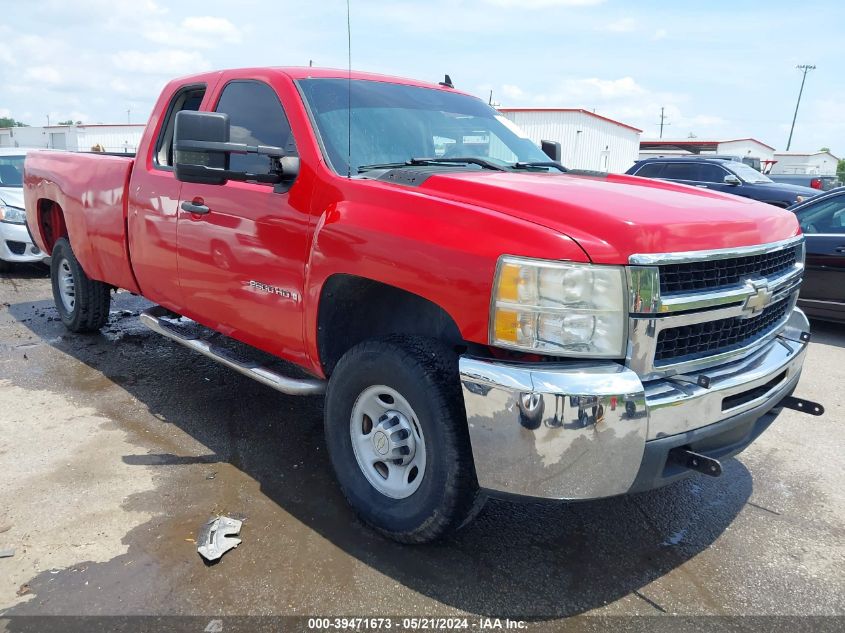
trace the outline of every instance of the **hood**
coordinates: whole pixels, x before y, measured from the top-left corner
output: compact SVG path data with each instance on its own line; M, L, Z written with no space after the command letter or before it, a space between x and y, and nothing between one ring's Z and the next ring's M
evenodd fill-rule
M625 264L631 254L659 253L732 248L779 241L799 234L798 222L791 212L745 198L667 182L622 175L593 176L541 173L490 172L463 172L433 174L419 185L418 190L440 197L484 207L550 228L566 235L578 242L594 263Z
M20 208L24 208L24 203L23 188L11 187L0 187L0 201L8 206L11 206Z
M806 197L816 195L822 192L821 190L799 185L776 182L772 182L770 183L752 183L756 186L766 187L767 189L771 189L803 196Z

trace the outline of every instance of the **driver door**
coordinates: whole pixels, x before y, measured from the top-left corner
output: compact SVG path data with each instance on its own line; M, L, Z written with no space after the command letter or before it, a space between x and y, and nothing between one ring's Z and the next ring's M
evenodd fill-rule
M256 347L296 362L304 362L302 298L309 222L308 194L300 177L288 190L282 191L269 184L230 181L223 185L184 183L181 189L177 239L179 282L189 316L206 325ZM283 147L291 154L296 154L296 145L282 104L274 89L263 81L234 79L225 84L213 111L228 113L231 142ZM270 173L271 162L267 156L231 154L229 170L252 173ZM198 206L207 210L198 214L190 210Z

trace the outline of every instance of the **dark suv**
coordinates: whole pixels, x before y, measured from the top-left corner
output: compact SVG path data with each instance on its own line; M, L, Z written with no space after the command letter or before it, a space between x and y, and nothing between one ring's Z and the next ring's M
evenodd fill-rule
M746 164L733 160L721 158L685 157L665 157L644 159L635 163L626 173L630 175L666 180L738 195L785 208L814 196L821 192L812 188L775 182Z

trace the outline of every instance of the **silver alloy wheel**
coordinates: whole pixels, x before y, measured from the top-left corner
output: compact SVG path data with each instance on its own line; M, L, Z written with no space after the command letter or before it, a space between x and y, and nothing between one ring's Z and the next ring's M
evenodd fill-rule
M424 437L417 416L408 402L398 391L383 385L376 385L365 389L358 397L353 407L350 422L350 429L353 451L360 469L370 484L383 495L396 499L407 498L418 489L424 477L426 464L426 453Z
M64 308L69 313L73 311L75 304L75 285L74 276L68 260L64 258L58 262L58 286L59 292Z

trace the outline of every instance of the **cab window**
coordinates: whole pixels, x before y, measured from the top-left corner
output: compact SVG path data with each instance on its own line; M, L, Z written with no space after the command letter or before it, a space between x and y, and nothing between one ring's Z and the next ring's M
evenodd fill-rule
M296 155L296 149L289 123L279 99L274 90L268 85L262 82L251 80L240 80L227 83L214 111L228 114L230 122L230 141L236 143L281 147L290 155ZM229 168L234 171L261 174L272 173L271 157L251 154L231 154Z
M173 158L173 136L175 125L176 114L181 111L198 111L206 91L206 85L196 85L182 88L173 96L167 110L164 123L157 139L154 160L155 166L162 169L172 169L174 163Z

